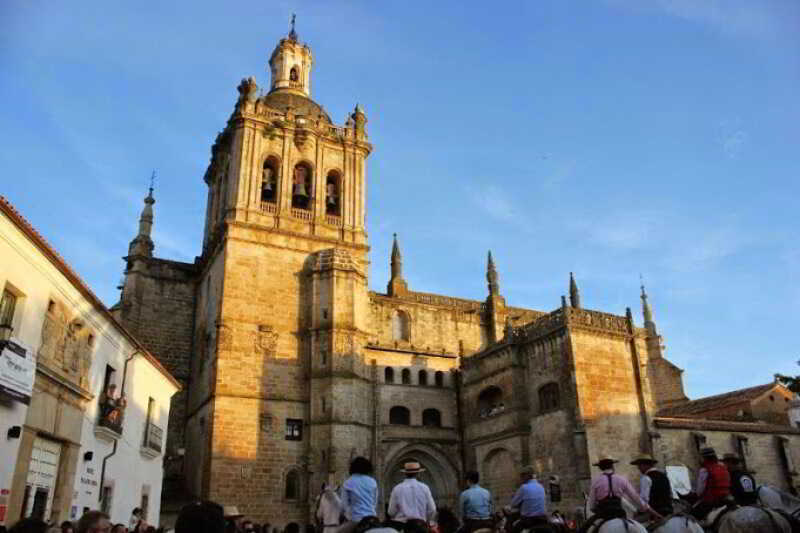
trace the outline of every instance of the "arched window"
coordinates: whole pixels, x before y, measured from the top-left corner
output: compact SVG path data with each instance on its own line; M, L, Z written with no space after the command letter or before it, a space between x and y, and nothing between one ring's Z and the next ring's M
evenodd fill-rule
M424 370L420 370L418 374L418 384L424 386L428 384L428 376L427 371Z
M441 414L439 410L433 408L429 408L424 410L422 414L422 422L423 426L430 427L441 427Z
M385 383L394 383L394 369L391 367L386 367L385 370Z
M389 420L390 424L401 425L410 425L410 411L406 407L400 406L395 406L390 409Z
M478 397L478 408L479 416L483 418L489 416L502 412L505 408L503 400L503 392L498 386L490 386L481 392Z
M305 162L300 162L295 165L292 178L292 207L302 209L310 209L311 205L310 199L313 195L313 173L310 165Z
M274 156L270 156L265 161L262 168L261 191L261 202L275 203L277 198L277 179L279 164L277 160Z
M435 385L438 387L443 387L444 385L444 373L441 371L436 371L435 374Z
M330 171L327 176L326 181L326 191L325 204L326 214L330 215L339 216L341 215L341 179L340 174L336 171Z
M290 81L295 82L299 81L299 72L297 67L293 66L290 71Z
M539 400L540 412L546 412L559 409L560 405L559 388L557 383L549 383L540 387L538 392Z
M396 341L408 341L410 337L410 329L409 325L410 321L408 315L405 311L397 310L392 313L392 338Z
M297 470L291 470L286 474L285 483L285 500L298 500L300 497L299 490L300 492L300 483L299 474Z
M402 370L401 375L402 384L407 384L405 385L411 384L411 374L409 369L406 368Z

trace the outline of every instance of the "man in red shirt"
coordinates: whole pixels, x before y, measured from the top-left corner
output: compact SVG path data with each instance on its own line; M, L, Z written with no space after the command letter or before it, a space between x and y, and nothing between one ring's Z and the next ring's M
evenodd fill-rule
M709 447L705 447L700 450L702 465L698 473L696 485L696 490L699 500L692 509L691 514L700 520L706 517L711 510L726 504L730 497L730 490L731 482L728 470L718 459L715 450Z

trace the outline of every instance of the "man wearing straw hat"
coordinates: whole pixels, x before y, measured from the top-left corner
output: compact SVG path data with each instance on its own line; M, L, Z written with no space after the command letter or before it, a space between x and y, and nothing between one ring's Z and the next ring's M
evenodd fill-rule
M595 514L581 527L581 531L588 531L597 519L607 520L618 518L626 518L626 513L622 504L622 496L626 497L642 511L648 512L657 519L663 518L645 502L641 498L626 478L615 473L613 465L619 461L606 455L601 457L594 465L601 469L601 474L593 479L591 485L588 497L588 508Z
M418 474L424 471L419 462L405 462L402 472L406 479L394 487L391 493L388 506L388 514L394 523L402 523L404 532L423 532L428 530L428 525L435 520L436 508L429 486L417 480Z
M650 505L655 511L664 516L669 515L673 513L672 495L672 487L666 474L655 467L658 461L648 454L642 454L629 464L637 466L641 474L640 481L640 489L639 494L642 500Z

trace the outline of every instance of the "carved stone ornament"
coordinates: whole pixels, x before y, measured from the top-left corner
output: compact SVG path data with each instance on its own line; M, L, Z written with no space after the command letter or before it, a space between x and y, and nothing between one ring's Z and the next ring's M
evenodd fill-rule
M268 356L274 356L275 354L278 338L278 334L272 326L268 325L259 325L256 337L256 350Z
M261 414L259 418L259 425L262 432L268 433L272 431L273 427L273 419L271 415L267 414Z
M38 352L39 362L53 369L58 369L63 373L70 377L81 387L88 388L88 374L91 363L92 348L89 342L90 331L79 318L70 321L62 305L53 302L46 313L42 330L41 345Z
M343 354L352 354L354 347L354 342L352 334L348 333L342 333L336 335L335 342L335 347L336 353Z
M230 350L232 345L232 333L229 327L221 323L217 322L216 326L217 328L217 343L218 353L224 350Z

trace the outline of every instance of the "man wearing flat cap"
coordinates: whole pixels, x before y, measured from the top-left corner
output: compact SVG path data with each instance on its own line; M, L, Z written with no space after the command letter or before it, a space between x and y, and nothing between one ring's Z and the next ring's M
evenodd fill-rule
M649 513L658 520L662 516L645 503L626 478L615 473L613 465L619 461L608 456L601 456L594 465L601 469L601 474L592 480L588 498L588 507L595 514L581 527L581 531L588 531L597 519L608 520L615 518L625 518L626 514L622 504L623 495L642 511Z
M520 533L525 529L549 527L549 523L547 515L545 490L541 484L536 480L534 470L530 465L520 469L520 480L521 484L512 498L510 505L512 509L518 510L519 519L515 521L513 513L509 518L508 523L511 527L507 529L511 533Z
M725 453L723 456L723 462L729 471L731 483L731 493L737 504L743 506L756 504L758 500L757 486L755 480L745 469L739 456L733 453Z
M402 524L404 533L417 533L426 532L429 524L435 521L436 511L436 506L429 487L425 484L417 480L418 474L424 471L419 462L406 462L402 471L406 479L394 487L390 496L387 513L393 522Z
M673 514L672 491L669 479L665 473L655 467L658 461L648 454L642 454L629 464L637 466L641 474L639 494L642 500L657 512L663 516Z

